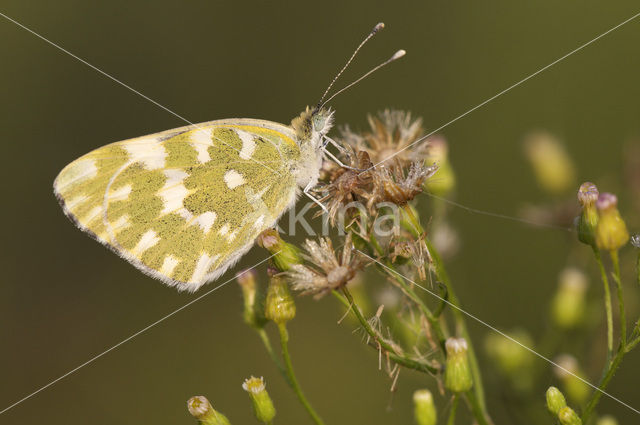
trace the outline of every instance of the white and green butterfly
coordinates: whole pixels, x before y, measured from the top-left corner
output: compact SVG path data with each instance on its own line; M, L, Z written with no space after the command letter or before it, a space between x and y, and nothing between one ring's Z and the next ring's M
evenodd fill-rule
M194 291L207 282L217 278L240 259L252 246L256 237L263 231L274 226L280 216L294 205L301 188L306 193L316 185L328 138L326 136L333 124L333 113L319 104L317 108L304 110L289 126L269 121L250 119L224 119L179 128L110 144L99 148L73 161L62 170L54 181L54 191L66 215L80 228L147 274L181 290ZM384 64L403 55L402 50ZM378 25L366 40L382 26Z

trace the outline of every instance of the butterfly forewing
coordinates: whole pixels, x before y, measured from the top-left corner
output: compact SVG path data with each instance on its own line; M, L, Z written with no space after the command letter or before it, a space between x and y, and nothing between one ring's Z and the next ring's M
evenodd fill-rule
M277 219L295 200L297 185L290 168L299 160L300 150L289 128L278 124L255 120L224 120L211 122L111 144L92 151L65 167L54 182L54 190L66 213L77 225L145 272L181 289L195 290L204 283L217 277L242 256L251 246L256 236L265 229L273 226Z

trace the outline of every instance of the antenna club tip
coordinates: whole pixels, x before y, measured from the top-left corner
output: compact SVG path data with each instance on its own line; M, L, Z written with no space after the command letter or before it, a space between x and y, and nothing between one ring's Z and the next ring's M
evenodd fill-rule
M379 31L385 27L385 24L382 22L380 22L374 27L373 31L374 33Z
M406 54L406 51L402 49L400 50L399 50L392 56L392 60L394 60L398 59L402 57Z

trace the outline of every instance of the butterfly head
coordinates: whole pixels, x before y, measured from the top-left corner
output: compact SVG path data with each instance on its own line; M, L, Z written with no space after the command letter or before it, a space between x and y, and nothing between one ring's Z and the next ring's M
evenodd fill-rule
M301 144L311 142L315 144L319 143L332 127L333 123L333 116L334 112L328 108L312 109L307 106L305 110L298 116L292 120L291 126L294 130L298 139Z

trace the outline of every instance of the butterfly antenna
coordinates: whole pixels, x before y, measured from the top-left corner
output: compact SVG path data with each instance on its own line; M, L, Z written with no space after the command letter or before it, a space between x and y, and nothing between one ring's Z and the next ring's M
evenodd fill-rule
M376 71L394 61L402 57L406 54L406 50L398 50L395 54L385 61L373 68L369 71L356 80L339 90L326 100L317 107L317 110L321 108L333 99L338 95L361 81Z
M364 45L379 31L384 28L384 23L380 22L373 29L359 45L355 50L349 59L346 63L334 78L329 85L323 94L316 107L316 111L320 109L324 105L323 101L326 96L334 84L345 70L346 70L357 54Z

